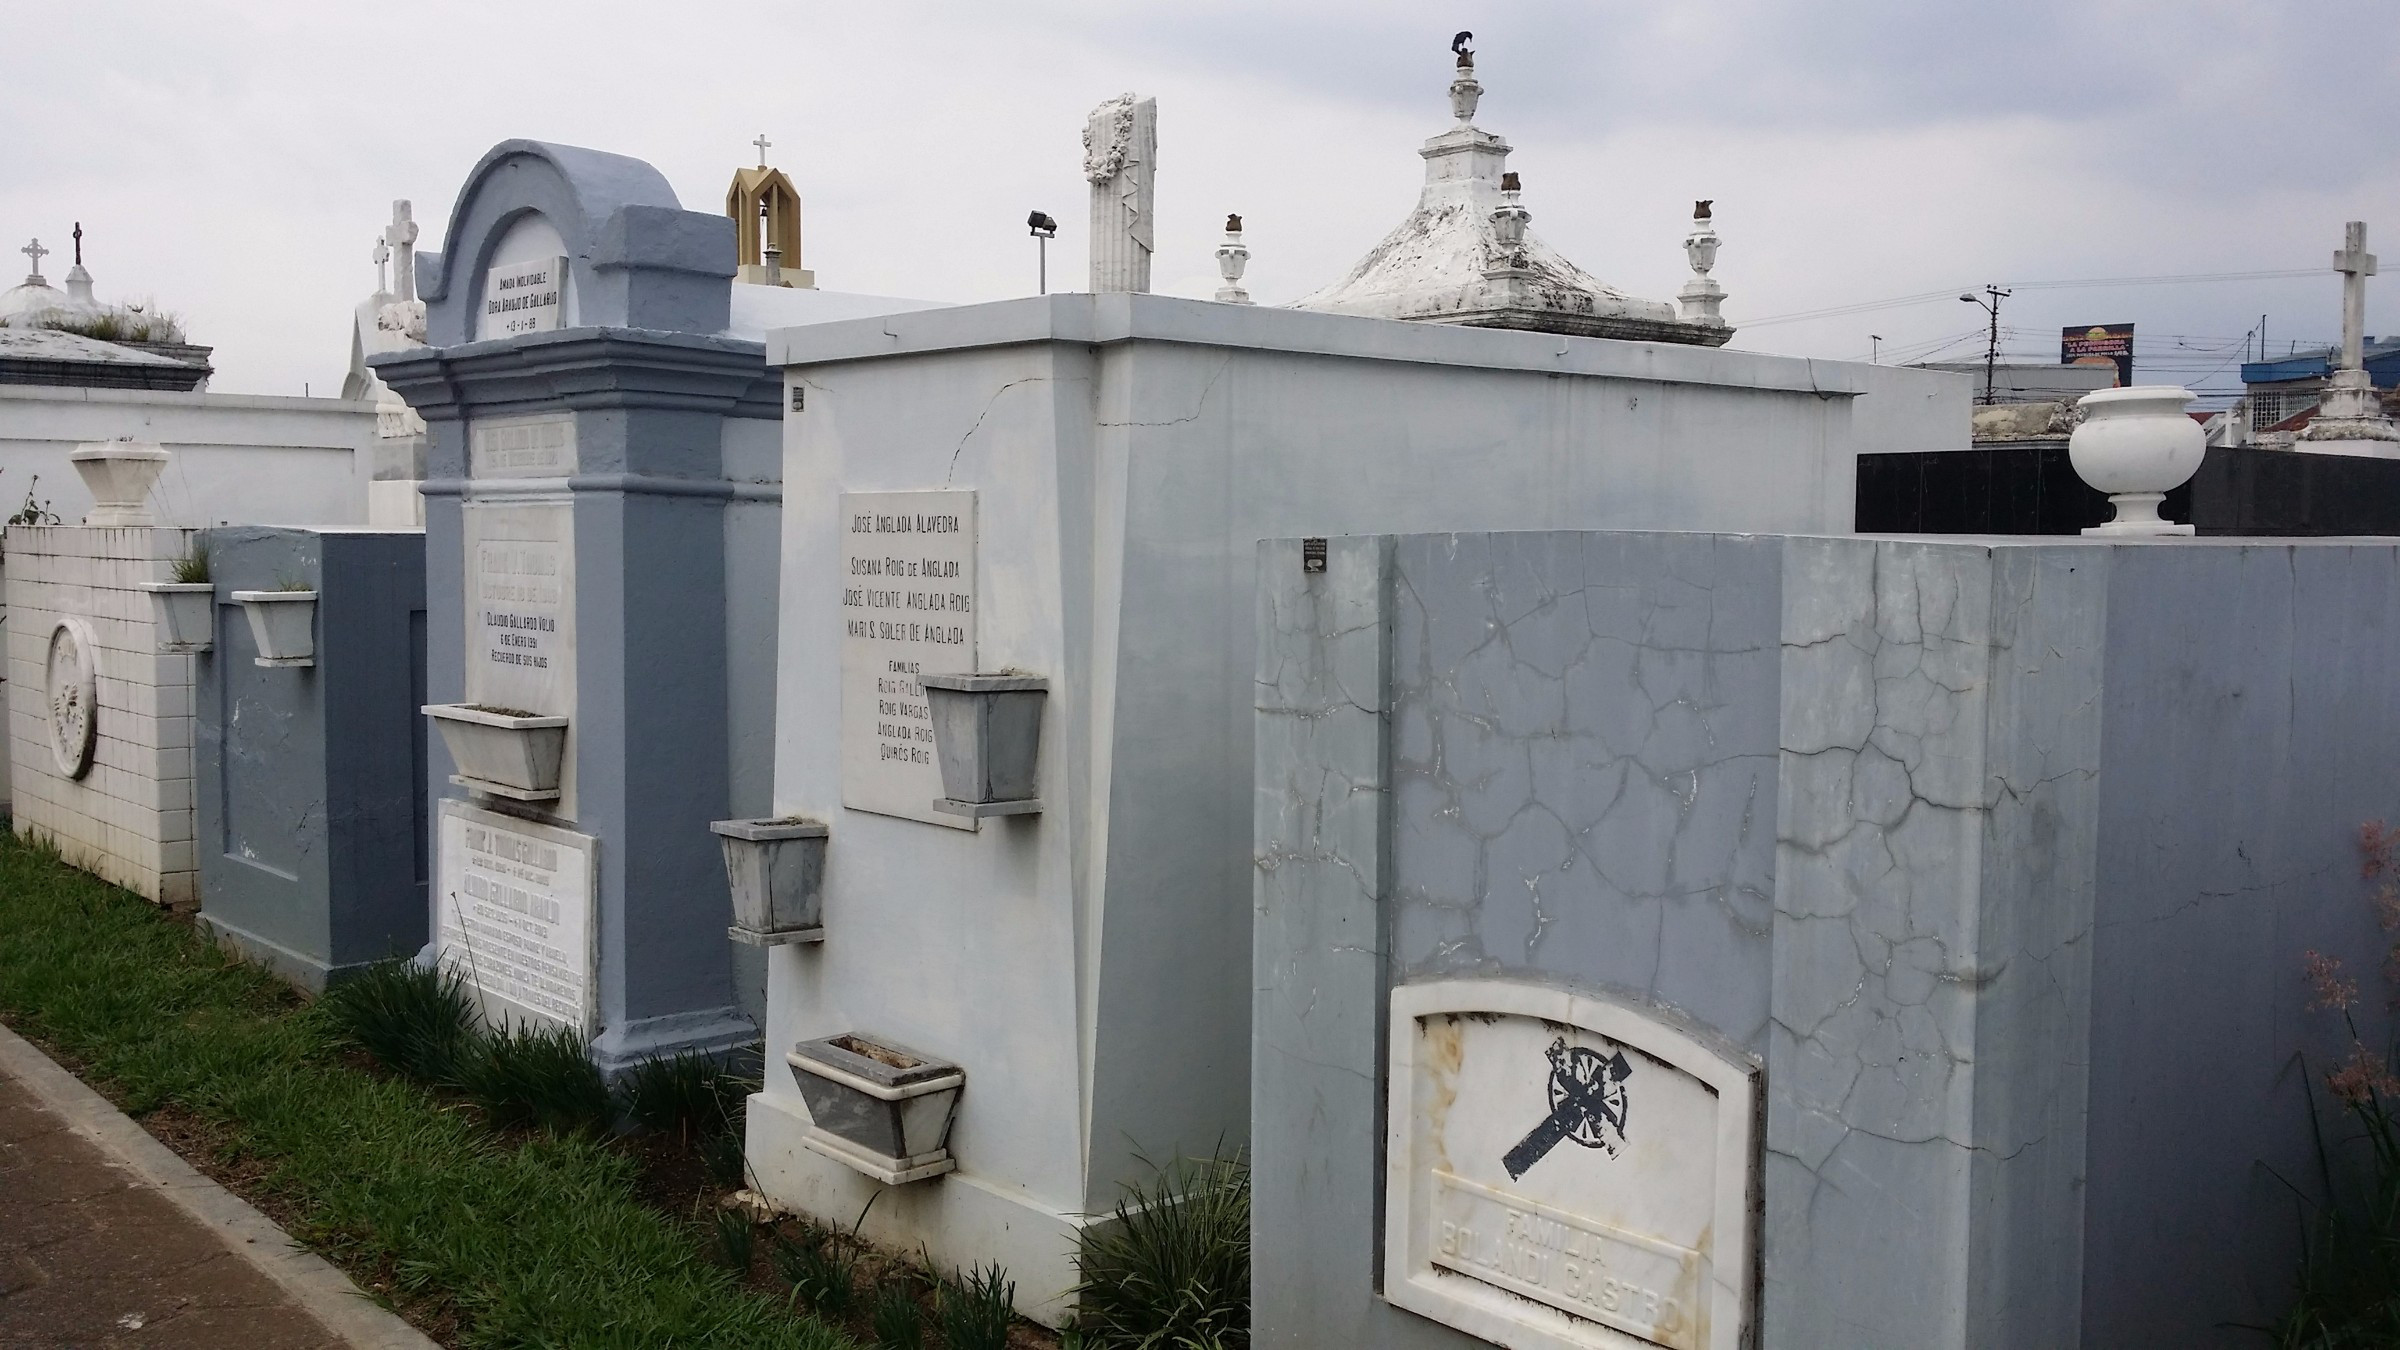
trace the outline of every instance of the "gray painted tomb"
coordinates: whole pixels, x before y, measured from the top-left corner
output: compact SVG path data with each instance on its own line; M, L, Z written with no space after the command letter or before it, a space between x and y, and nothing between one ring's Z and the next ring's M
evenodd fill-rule
M426 940L427 803L422 791L427 736L422 717L425 632L424 539L419 532L233 526L200 533L215 588L213 646L195 659L195 805L201 924L218 939L305 989L317 990L375 961L414 955ZM314 592L307 658L264 654L239 595L303 587Z
M2289 1296L2301 1224L2284 1179L2316 1176L2306 1084L2346 1048L2335 1016L2310 1012L2302 958L2313 948L2370 971L2386 948L2359 878L2358 825L2393 815L2389 751L2400 732L2400 548L2385 540L2133 543L1565 532L1331 538L1316 572L1300 539L1263 544L1257 569L1254 1332L1259 1346L2093 1347L2246 1345Z
M592 1038L595 1061L612 1073L651 1054L724 1051L757 1038L733 991L725 923L727 882L709 822L728 817L745 772L763 787L769 735L778 389L757 342L728 337L734 223L720 214L683 210L662 175L638 159L518 139L495 146L469 174L448 219L444 254L418 258L430 346L375 358L373 369L427 421L427 646L429 714L440 728L424 782L435 815L431 955L468 976L494 1017L575 1028Z

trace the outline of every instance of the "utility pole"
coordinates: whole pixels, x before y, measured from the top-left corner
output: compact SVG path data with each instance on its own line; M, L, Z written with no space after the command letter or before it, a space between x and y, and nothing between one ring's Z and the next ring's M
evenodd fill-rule
M1995 403L1995 377L1998 340L1998 317L2000 302L2013 293L1988 284L1983 290L1989 301L1970 293L1963 294L1958 298L1963 302L1976 304L1986 309L1989 316L1990 326L1987 348L1985 389L1981 402L1987 406Z
M1871 363L1879 364L1879 350L1881 339L1880 335L1870 334L1871 344Z

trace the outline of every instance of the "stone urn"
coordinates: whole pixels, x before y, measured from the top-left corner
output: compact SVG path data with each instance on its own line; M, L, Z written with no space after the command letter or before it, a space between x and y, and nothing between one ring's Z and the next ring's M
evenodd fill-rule
M157 444L127 439L82 445L68 457L95 501L81 523L95 527L136 527L152 525L154 519L148 505L149 493L171 458L168 452Z
M2086 536L2113 537L2191 536L2194 526L2167 522L2158 513L2164 494L2192 479L2205 456L2205 434L2185 410L2194 396L2180 386L2134 386L2096 391L2079 401L2085 420L2070 434L2069 453L2073 468L2088 485L2108 495L2116 510L2111 521L2082 531Z
M933 809L949 814L977 817L1038 813L1043 808L1036 793L1036 762L1047 681L1040 677L1004 672L994 673L923 675L919 680L927 695L944 795L933 803Z
M965 1076L961 1067L857 1032L797 1044L785 1057L812 1117L803 1145L891 1186L935 1177L955 1168L946 1144Z
M757 946L823 941L822 884L829 831L825 824L797 817L715 821L710 828L720 840L733 903L734 922L728 933L734 940Z

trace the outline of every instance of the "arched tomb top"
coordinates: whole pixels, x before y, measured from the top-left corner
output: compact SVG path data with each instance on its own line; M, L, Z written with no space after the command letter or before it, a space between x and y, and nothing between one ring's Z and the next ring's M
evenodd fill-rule
M566 259L564 321L580 327L619 327L711 333L724 330L734 258L732 222L721 216L685 211L664 176L645 161L604 151L513 138L493 146L469 173L450 213L442 254L418 254L418 294L427 304L427 338L436 347L512 336L484 324L487 280L504 241L525 239L528 216L536 216L558 237Z

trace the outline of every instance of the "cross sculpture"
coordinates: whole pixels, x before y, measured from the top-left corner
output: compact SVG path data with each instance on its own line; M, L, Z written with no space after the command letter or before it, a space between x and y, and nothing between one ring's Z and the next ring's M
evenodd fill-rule
M763 132L752 142L759 152L759 167L766 167L766 153L771 144Z
M27 282L35 282L40 280L40 260L52 251L40 245L38 238L34 238L29 244L19 251L31 258L32 270Z
M2347 222L2344 248L2334 255L2334 269L2343 275L2343 338L2341 369L2363 370L2363 341L2365 278L2377 274L2377 258L2365 251L2365 222Z
M72 233L74 248L74 266L82 267L81 244L83 233L79 220L74 225Z
M392 288L399 300L405 302L417 299L414 276L413 244L418 237L418 227L413 219L409 200L394 200L392 222L383 233L383 242L390 248L393 265Z

